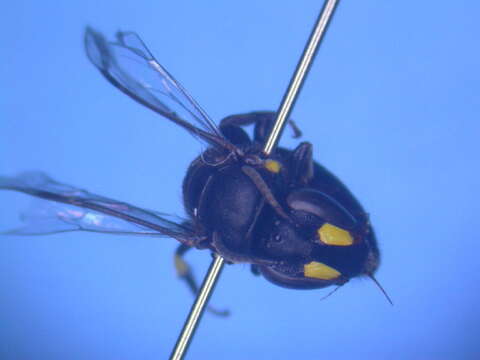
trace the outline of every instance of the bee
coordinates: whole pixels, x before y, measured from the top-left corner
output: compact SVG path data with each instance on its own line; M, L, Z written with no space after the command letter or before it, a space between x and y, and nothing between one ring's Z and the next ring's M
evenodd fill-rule
M114 42L108 42L101 33L87 27L85 34L85 47L88 58L108 81L131 98L182 128L206 145L206 149L190 164L183 181L183 203L187 217L181 221L164 214L98 195L76 187L60 183L39 172L29 172L13 177L0 177L0 189L18 191L46 200L41 207L35 210L35 216L26 217L24 226L9 232L15 234L45 234L69 231L86 231L102 233L171 237L181 242L175 253L175 264L178 272L195 293L197 288L193 275L183 258L186 251L192 248L206 249L221 256L229 263L251 263L252 272L279 286L295 289L316 289L334 285L341 286L352 278L364 275L372 278L383 291L373 276L379 265L380 256L375 235L367 213L345 185L327 169L313 160L311 143L301 142L294 150L278 147L267 157L262 149L275 120L275 112L261 111L227 116L217 126L199 105L153 56L139 37L133 32L118 32ZM243 128L249 125L254 125L253 137L249 136ZM296 135L300 134L294 123L289 121Z

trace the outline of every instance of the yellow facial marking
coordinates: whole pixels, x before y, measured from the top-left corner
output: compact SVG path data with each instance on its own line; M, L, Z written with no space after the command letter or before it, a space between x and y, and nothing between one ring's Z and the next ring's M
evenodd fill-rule
M273 173L277 173L279 172L281 168L281 164L277 161L273 160L268 159L270 160L266 160L264 165L267 170Z
M350 233L345 230L328 223L326 223L317 230L317 232L321 242L328 245L343 246L349 246L353 244L353 239Z
M188 272L189 269L187 264L180 256L176 255L174 257L174 262L178 277L179 276L185 276Z
M304 265L304 273L305 277L314 278L324 280L331 280L339 277L342 274L335 269L324 264L319 262L312 261L308 264Z

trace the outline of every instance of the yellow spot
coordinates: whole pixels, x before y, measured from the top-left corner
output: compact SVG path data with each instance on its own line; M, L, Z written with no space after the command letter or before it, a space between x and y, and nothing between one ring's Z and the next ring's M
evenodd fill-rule
M304 265L304 273L305 277L315 278L323 280L331 280L339 277L342 274L335 269L324 264L319 262L312 261L308 264Z
M277 173L279 172L281 168L281 164L277 161L273 160L271 160L270 159L265 161L265 168L269 171L273 173Z
M353 244L353 239L350 233L345 230L328 223L326 223L317 230L320 240L325 244L329 245L344 246L348 246Z
M178 277L179 276L185 276L188 272L189 269L187 264L180 256L176 255L174 257L174 262Z

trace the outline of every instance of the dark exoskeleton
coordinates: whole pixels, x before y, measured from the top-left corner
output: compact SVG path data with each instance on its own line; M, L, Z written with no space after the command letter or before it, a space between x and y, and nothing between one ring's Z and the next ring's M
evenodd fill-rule
M345 186L331 173L312 159L312 145L304 141L293 151L278 147L267 159L262 152L262 146L273 123L275 114L271 112L255 112L247 114L233 115L222 120L219 128L230 142L239 148L241 155L228 155L214 148L209 149L191 164L183 183L184 204L197 234L202 234L203 241L196 242L196 247L209 249L220 254L230 262L250 262L255 272L260 272L269 280L279 285L292 288L318 288L333 284L341 285L353 277L363 274L373 274L378 265L379 254L374 234L364 210ZM338 244L334 238L329 245L318 233L324 224L329 224L350 239ZM312 276L305 276L305 266L312 263L325 265L325 273L313 271ZM255 123L253 142L240 127Z
M117 33L117 42L108 42L100 33L88 28L85 37L85 44L88 57L108 81L132 98L183 128L208 145L206 150L191 163L183 182L184 207L188 216L185 221L173 220L166 215L94 194L78 188L56 182L42 173L32 172L13 177L0 177L0 189L15 190L55 202L44 202L33 215L24 217L25 226L9 232L17 234L41 234L77 230L123 234L139 234L147 236L169 236L181 242L175 257L177 269L193 290L197 289L191 271L181 257L189 248L207 249L222 256L230 263L251 263L254 274L262 274L267 280L284 287L299 289L321 288L332 284L342 285L351 278L362 275L372 276L379 264L379 253L375 237L367 215L359 203L342 182L322 166L312 160L312 144L303 141L294 151L278 147L268 156L264 155L262 148L275 117L273 112L255 112L226 117L218 128L187 92L155 59L135 33ZM254 124L253 139L249 137L242 127ZM299 130L290 122L297 135Z

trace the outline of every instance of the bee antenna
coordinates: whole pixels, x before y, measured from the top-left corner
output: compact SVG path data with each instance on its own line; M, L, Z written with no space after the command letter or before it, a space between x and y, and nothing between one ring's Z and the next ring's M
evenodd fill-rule
M384 295L388 302L393 306L393 302L385 290L382 286L373 275L374 274L367 274L367 275L376 285L381 291Z
M341 286L342 285L339 285L336 287L331 291L320 299L320 301L326 300L329 297L338 290Z

